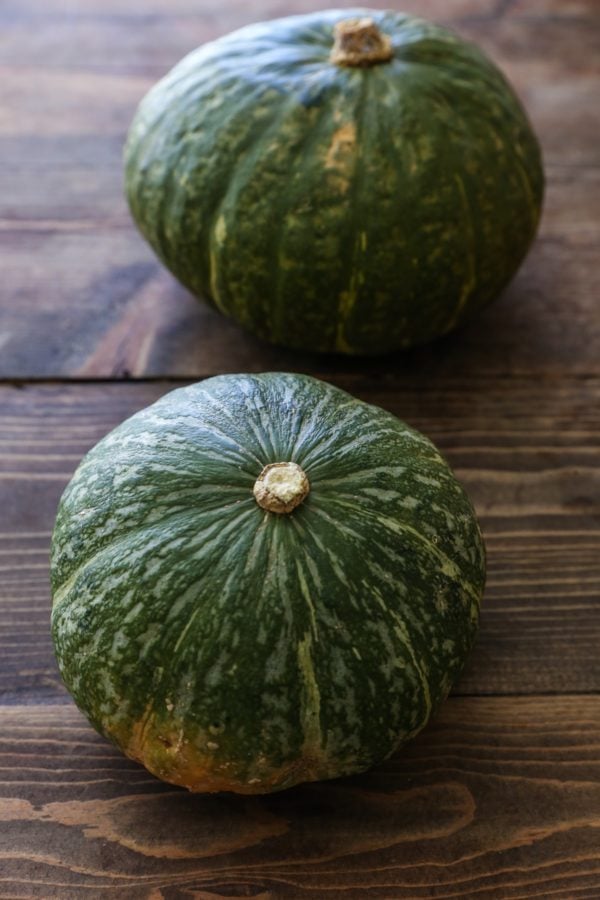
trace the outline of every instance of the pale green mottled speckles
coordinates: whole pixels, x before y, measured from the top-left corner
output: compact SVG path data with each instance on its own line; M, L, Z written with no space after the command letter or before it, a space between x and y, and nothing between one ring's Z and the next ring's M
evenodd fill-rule
M309 613L312 631L312 635L315 640L318 640L318 633L315 608L307 582L299 560L296 560L296 571L298 579L298 583L301 595L305 599Z
M133 733L143 742L157 716L173 726L173 747L181 737L255 786L277 770L274 790L299 780L359 771L390 754L398 744L421 727L459 673L474 638L485 570L483 545L469 501L432 444L392 416L308 376L278 374L222 376L174 392L128 420L89 453L64 494L57 518L52 548L53 634L61 672L77 702L99 729L126 748ZM286 517L265 512L253 501L252 488L264 466L287 458L305 469L312 489L305 501Z
M322 738L320 720L320 709L321 705L320 690L316 677L312 657L313 636L308 634L298 642L298 663L304 684L304 689L302 693L302 703L301 718L304 735L304 745L308 756L319 753L322 748Z
M428 477L418 474L415 477L416 481L424 485L430 486L436 488L440 488L440 482L434 478Z
M420 499L412 496L408 496L400 499L400 504L407 509L412 510L416 509L420 503Z
M463 178L456 173L454 179L457 186L462 214L462 221L464 244L464 272L463 281L456 306L450 316L447 328L452 328L459 321L472 294L477 289L476 264L477 266L476 243L473 222L473 218Z
M220 244L224 243L226 238L227 230L225 218L222 214L216 222L215 231L215 240Z

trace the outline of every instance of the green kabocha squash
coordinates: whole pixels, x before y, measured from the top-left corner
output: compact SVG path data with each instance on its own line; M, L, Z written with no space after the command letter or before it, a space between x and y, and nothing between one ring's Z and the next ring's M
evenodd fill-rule
M300 374L223 375L173 392L124 422L92 449L78 468L60 503L52 544L53 636L61 674L74 699L98 730L157 776L195 791L270 792L301 782L359 772L385 758L422 728L458 676L474 639L484 581L484 548L471 503L431 441L389 414L323 382Z
M543 179L539 146L519 101L498 69L477 49L439 26L395 12L349 9L295 16L244 28L192 52L146 95L133 121L126 147L126 187L133 218L162 261L186 287L262 338L291 348L373 354L421 343L445 333L497 296L516 270L534 237L540 213Z

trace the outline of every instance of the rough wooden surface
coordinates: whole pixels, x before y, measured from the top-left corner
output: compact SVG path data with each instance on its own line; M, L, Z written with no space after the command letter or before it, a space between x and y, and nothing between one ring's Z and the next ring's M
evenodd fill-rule
M121 148L133 110L147 88L193 46L252 20L321 8L319 0L5 0L0 5L0 424L0 898L20 898L266 898L486 898L600 898L600 323L597 263L600 228L600 7L595 0L392 0L379 4L437 18L483 46L512 79L543 142L548 188L540 238L505 296L460 333L408 354L367 361L290 354L261 344L189 297L158 264L131 224L122 196ZM229 371L268 369L309 371L393 412L434 438L476 502L488 548L489 572L479 641L466 672L437 718L413 744L370 774L329 784L304 786L269 798L196 797L158 782L99 738L74 708L59 680L49 640L48 547L58 497L84 452L118 422L184 380Z
M0 708L0 858L3 864L0 888L9 897L77 898L203 898L349 898L515 898L597 898L600 879L598 848L600 797L600 697L569 696L546 698L456 698L449 700L434 722L405 752L365 775L319 785L306 785L269 797L195 796L159 783L100 739L71 707Z

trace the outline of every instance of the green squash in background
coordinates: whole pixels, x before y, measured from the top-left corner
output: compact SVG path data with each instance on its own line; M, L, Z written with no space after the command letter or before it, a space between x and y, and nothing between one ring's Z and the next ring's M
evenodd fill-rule
M75 700L97 729L157 776L195 791L270 792L301 782L361 772L387 757L423 727L460 674L475 637L485 576L484 546L470 500L432 443L389 413L309 376L276 374L219 376L169 394L124 422L88 453L64 493L57 516L52 545L53 637L62 677Z
M499 70L475 47L439 26L395 12L350 9L311 13L246 27L192 52L148 93L135 116L126 145L126 187L133 218L162 261L188 289L261 338L292 348L373 355L426 342L453 329L462 319L494 300L516 271L536 233L544 190L540 149L520 103Z

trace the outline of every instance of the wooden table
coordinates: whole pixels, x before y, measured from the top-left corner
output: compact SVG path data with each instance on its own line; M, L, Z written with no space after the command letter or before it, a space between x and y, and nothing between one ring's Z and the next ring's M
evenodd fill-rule
M525 265L502 299L461 332L413 353L364 362L303 356L266 347L195 301L164 272L133 227L122 196L121 153L124 134L138 100L152 83L193 46L251 20L319 8L317 0L5 0L0 6L1 159L0 448L0 896L6 898L357 898L600 898L600 300L597 275L600 198L600 4L595 0L401 0L403 9L439 19L483 45L511 78L529 110L544 147L548 187L542 231ZM477 648L460 683L435 720L411 746L369 774L262 798L201 797L161 784L98 737L72 704L59 679L49 639L48 544L58 498L83 453L116 424L178 383L221 372L274 369L310 371L392 411L435 439L475 501L489 548L489 578Z

